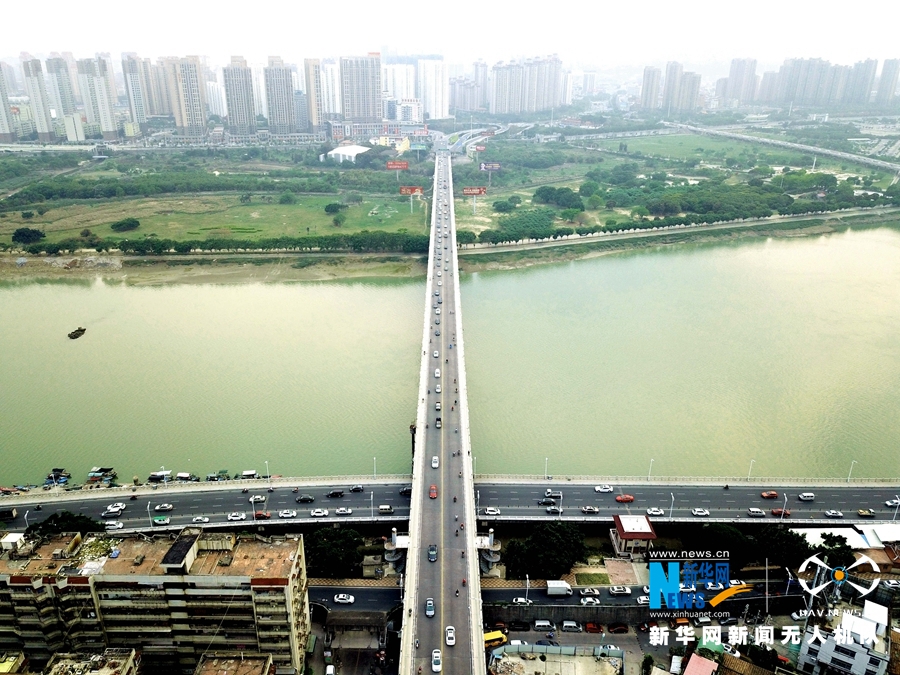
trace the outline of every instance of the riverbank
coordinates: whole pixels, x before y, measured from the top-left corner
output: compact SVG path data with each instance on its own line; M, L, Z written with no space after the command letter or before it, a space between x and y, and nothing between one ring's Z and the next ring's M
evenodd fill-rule
M73 256L0 256L0 281L24 281L71 278L88 280L96 278L133 285L262 283L374 278L419 278L425 275L426 260L419 254L265 253L260 252L151 256L80 254ZM574 238L489 247L463 248L459 251L461 272L470 273L492 270L508 270L596 257L664 246L732 241L819 236L852 228L900 227L900 212L892 209L866 212L858 210L836 214L782 217L776 220L721 224L661 231L643 230L605 235L601 238Z

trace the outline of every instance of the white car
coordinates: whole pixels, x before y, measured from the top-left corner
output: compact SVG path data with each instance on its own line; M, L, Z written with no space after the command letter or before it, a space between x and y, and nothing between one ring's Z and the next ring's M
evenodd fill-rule
M608 493L613 492L614 488L611 485L605 484L603 485L599 485L594 487L594 491L597 493Z
M431 466L434 470L439 468L439 457L437 456L433 456L431 462Z
M614 596L619 595L631 595L631 589L626 586L613 586L609 588L609 594Z
M156 506L154 510L159 512L166 511L172 511L174 508L172 504L164 503Z
M445 642L447 646L451 646L455 645L455 626L447 626L445 629Z
M590 587L588 588L584 588L579 591L581 596L599 596L599 590L596 588Z
M242 512L233 512L228 515L227 519L230 521L239 521L246 520L246 513Z
M600 599L593 597L583 597L579 600L582 606L593 606L600 605Z
M296 510L282 510L278 512L279 518L296 518L297 514Z
M642 595L637 597L637 604L640 605L649 605L650 600L649 595Z
M693 584L689 585L679 584L679 591L682 593L696 593L696 586Z
M439 384L435 386L435 392L437 393L441 393L441 385Z
M311 510L310 515L313 517L327 517L329 513L328 509L319 508Z
M664 509L657 507L651 507L646 510L647 515L652 516L664 516Z
M724 652L733 656L740 656L740 654L736 647L728 643L723 642L721 646L722 646Z
M353 604L355 600L354 596L345 593L341 593L334 596L334 602L340 604Z
M885 505L886 507L895 508L900 507L900 499L893 499L885 501Z
M207 523L209 522L209 518L205 516L196 516L192 519L192 523Z
M490 516L496 516L500 515L501 511L498 507L486 507L484 510L484 514Z
M441 672L442 668L442 661L441 650L437 649L432 651L431 668L433 673L437 673Z
M512 599L511 604L516 605L529 605L533 604L533 600L523 597L516 597Z
M711 515L708 509L700 508L693 508L691 511L692 515L702 517Z
M336 509L335 514L338 515L351 515L352 513L352 509L347 507L341 507Z
M836 510L828 510L823 514L827 517L832 518L843 518L843 512Z
M264 502L266 498L262 495L254 495L249 498L249 503L255 503Z
M582 512L586 514L595 514L599 513L599 508L591 505L587 505L582 507Z
M737 579L733 579L729 580L729 587L735 587L744 585L745 582L741 580Z
M115 510L120 511L122 511L126 509L126 504L122 503L114 503L107 507L107 510L111 511Z
M708 591L720 591L724 590L724 584L720 583L707 582L705 585L705 589Z
M433 353L433 358L439 358L439 351L435 350Z
M103 524L106 530L113 530L122 529L125 525L120 521L107 521Z

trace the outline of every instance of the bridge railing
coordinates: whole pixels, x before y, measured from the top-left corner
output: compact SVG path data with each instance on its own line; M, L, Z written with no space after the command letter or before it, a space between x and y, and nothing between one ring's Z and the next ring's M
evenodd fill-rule
M602 475L590 476L583 474L572 475L566 474L554 474L547 476L540 474L491 474L483 473L475 475L475 480L479 482L515 483L520 482L568 482L581 485L606 484L644 484L680 486L691 485L706 485L721 487L727 484L731 486L753 486L764 487L773 485L788 486L810 486L833 487L851 485L860 487L871 486L900 485L900 477L863 477L850 479L833 477L788 477L746 476L664 476Z

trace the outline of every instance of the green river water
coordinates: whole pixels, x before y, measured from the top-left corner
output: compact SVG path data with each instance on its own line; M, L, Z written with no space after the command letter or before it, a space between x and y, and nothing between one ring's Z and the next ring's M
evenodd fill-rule
M543 474L546 460L550 474L630 475L657 476L746 476L768 476L845 478L854 459L853 477L900 476L900 232L882 228L812 238L682 246L516 270L465 275L462 290L472 440L478 473ZM197 473L269 468L272 474L318 476L398 473L409 469L409 425L415 415L423 294L422 281L388 280L277 284L131 286L93 281L0 284L0 485L41 481L52 466L67 467L79 483L92 465L114 466L125 480L164 468ZM73 342L65 334L81 324L89 331Z

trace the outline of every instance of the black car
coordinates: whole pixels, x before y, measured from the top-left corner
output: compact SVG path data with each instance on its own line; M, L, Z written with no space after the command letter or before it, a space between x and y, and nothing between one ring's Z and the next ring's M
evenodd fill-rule
M399 494L405 496L411 496L412 492L412 485L402 487L399 491Z
M307 494L303 494L296 498L296 502L301 503L311 503L315 501L315 498L311 495Z
M557 502L553 499L549 498L544 498L540 500L539 499L538 504L542 506L555 506Z
M536 641L535 645L552 646L559 646L558 642L554 640L542 640L544 639Z
M436 562L438 549L436 544L431 544L433 545L429 545L427 552L429 562Z
M723 617L718 620L720 626L723 626L735 624L739 621L737 617L730 616L728 617Z
M363 492L364 491L364 487L362 485L358 484L356 485L355 485L350 488L350 492L353 493Z
M327 493L326 497L331 498L342 498L344 495L344 491L340 489L333 489Z
M521 621L510 621L508 625L510 631L530 631L531 629L529 622Z

